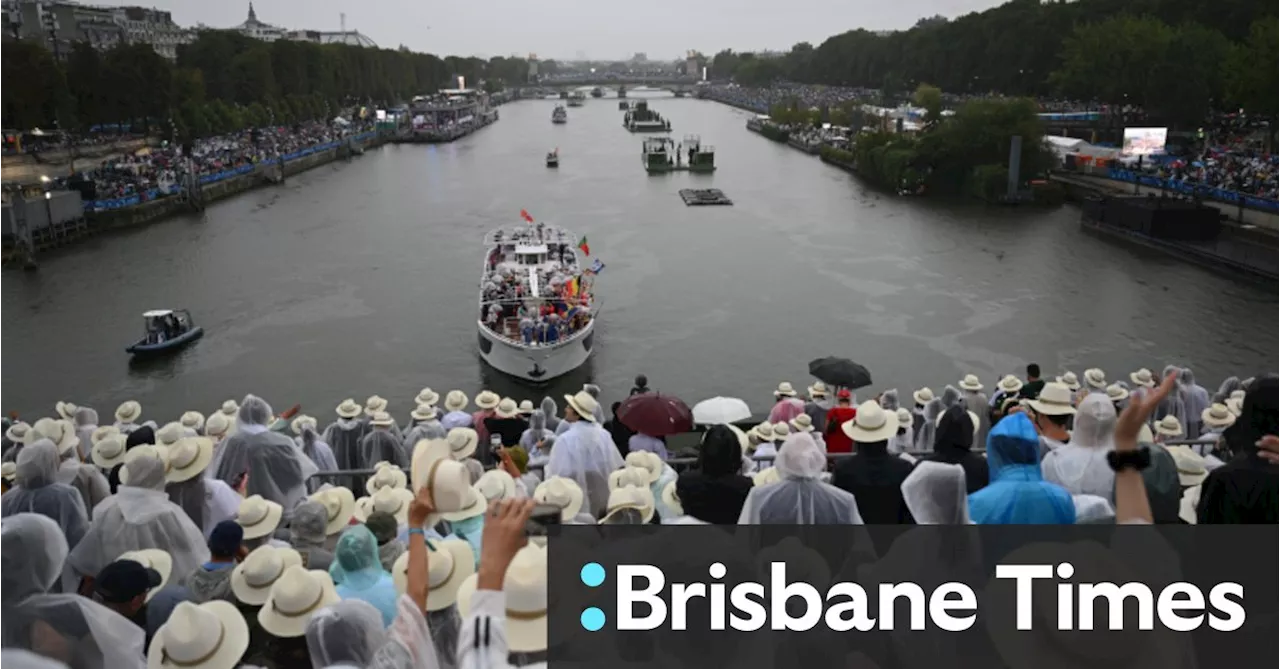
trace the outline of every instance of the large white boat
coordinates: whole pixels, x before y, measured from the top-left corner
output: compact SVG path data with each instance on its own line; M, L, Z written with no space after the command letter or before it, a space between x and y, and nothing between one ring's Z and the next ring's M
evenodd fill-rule
M567 373L582 365L592 353L595 320L593 286L595 273L579 261L579 245L586 242L569 231L556 226L539 223L512 226L491 231L484 238L485 251L477 323L480 355L489 365L509 375L534 382L545 382Z

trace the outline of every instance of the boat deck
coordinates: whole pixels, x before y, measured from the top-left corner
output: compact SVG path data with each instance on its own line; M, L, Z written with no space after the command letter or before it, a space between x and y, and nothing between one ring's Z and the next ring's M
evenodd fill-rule
M720 189L683 189L678 192L687 206L728 205L734 204Z

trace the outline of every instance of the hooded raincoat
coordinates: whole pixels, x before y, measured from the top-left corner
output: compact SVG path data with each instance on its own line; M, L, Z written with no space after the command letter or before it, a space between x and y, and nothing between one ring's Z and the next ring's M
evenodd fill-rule
M989 480L988 460L970 449L974 442L973 423L967 412L962 407L954 406L945 412L935 431L934 452L924 456L923 460L962 466L965 474L965 483L967 492L972 493L985 487Z
M344 600L321 609L310 619L305 632L308 650L314 667L333 667L350 666L363 668L371 665L374 656L387 640L381 613L367 602L356 600Z
M302 426L301 434L294 440L302 452L314 464L318 471L335 471L339 468L332 450L328 444L322 440L313 426L308 423ZM307 482L308 493L314 493L322 483L318 480L313 478Z
M1003 419L993 427L987 442L987 456L991 479L989 485L969 496L970 516L976 524L1074 524L1075 510L1070 494L1062 487L1043 480L1039 462L1039 437L1029 418L1024 413L1015 413Z
M338 470L349 470L363 468L360 447L361 440L365 432L365 424L357 418L340 418L327 427L322 440L329 445L332 451ZM363 490L363 481L358 485L355 477L338 477L333 480L334 484L354 490Z
M303 557L304 566L311 570L323 570L328 571L333 561L333 554L325 548L327 540L326 532L328 519L327 510L321 503L309 500L301 503L296 507L289 528L289 545Z
M329 572L335 583L338 595L347 600L355 599L367 602L380 612L383 626L389 626L396 617L396 605L398 594L390 573L383 568L379 555L377 541L372 532L364 525L354 525L343 531L338 543Z
M241 474L247 472L248 478L245 496L260 495L283 506L285 517L289 517L293 508L306 494L306 482L317 470L315 465L299 451L292 439L280 433L269 431L267 427L272 418L272 410L266 402L254 395L247 395L239 408L236 434L228 438L220 454L220 460L212 464L216 477L230 484Z
M931 452L934 446L936 427L938 416L942 415L946 409L940 397L934 397L919 413L923 421L920 427L915 433L915 450L921 452Z
M1062 446L1047 453L1041 464L1044 480L1062 485L1071 495L1094 495L1107 500L1113 500L1115 475L1107 461L1107 453L1114 450L1114 434L1117 422L1117 417L1114 406L1104 393L1090 393L1079 403L1070 440Z
M609 474L624 465L624 461L609 435L603 428L587 420L581 419L574 422L564 421L569 427L557 439L545 469L547 476L561 476L573 479L584 492L584 510L598 518L607 506L609 493L608 482Z
M56 482L58 458L56 447L51 441L41 440L24 447L18 454L15 484L0 500L0 515L6 518L26 513L38 514L50 518L60 528L66 545L72 547L77 545L89 527L88 515L81 496L75 489L65 484Z
M144 655L145 634L142 628L119 614L87 598L74 594L49 594L63 571L68 552L62 531L51 519L41 515L25 513L6 518L0 530L0 598L4 622L0 643L5 648L31 650L76 669L141 669L146 666Z
M1186 430L1186 439L1196 439L1200 437L1203 429L1201 414L1210 406L1210 397L1207 389L1196 383L1192 370L1188 368L1180 369L1178 384L1178 392L1182 397L1186 413L1187 432Z
M745 501L737 523L750 525L787 524L863 524L855 496L846 491L823 482L819 479L825 469L826 458L808 433L798 433L787 436L774 464L781 478L778 482L752 488Z
M1275 524L1280 517L1277 507L1277 499L1279 490L1277 467L1258 456L1256 443L1263 436L1277 434L1277 396L1280 391L1276 376L1268 374L1257 377L1248 390L1242 405L1242 412L1234 424L1224 432L1224 437L1234 455L1231 461L1210 473L1203 483L1197 511L1198 524L1221 524L1234 523Z
M172 557L171 580L181 582L210 558L202 530L194 524L183 509L170 501L165 491L164 464L153 456L140 456L129 463L129 483L120 487L117 493L96 508L88 531L69 556L67 562L76 577L96 576L101 569L125 552L146 549L161 549Z

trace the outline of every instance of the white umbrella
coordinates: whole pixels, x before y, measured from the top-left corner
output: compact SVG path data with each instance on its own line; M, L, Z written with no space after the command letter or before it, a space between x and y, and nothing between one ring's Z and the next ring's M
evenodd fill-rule
M700 402L693 407L692 412L694 422L698 424L726 424L750 419L752 414L746 403L742 399L718 396Z

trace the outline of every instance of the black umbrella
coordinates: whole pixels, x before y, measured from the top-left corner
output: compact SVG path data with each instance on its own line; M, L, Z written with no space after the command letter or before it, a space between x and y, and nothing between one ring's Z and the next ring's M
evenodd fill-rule
M853 390L871 385L872 381L870 373L865 367L846 358L826 357L813 360L809 364L809 374L829 385L846 388Z

